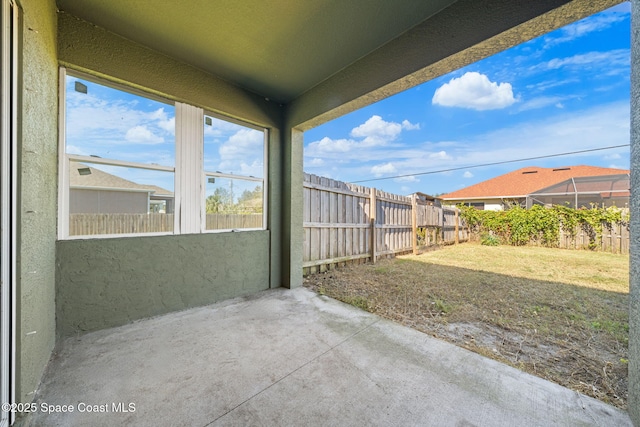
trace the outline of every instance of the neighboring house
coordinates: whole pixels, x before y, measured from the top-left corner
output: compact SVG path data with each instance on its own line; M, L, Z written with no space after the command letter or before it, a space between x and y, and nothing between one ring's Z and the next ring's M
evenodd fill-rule
M554 168L526 167L441 196L445 204L454 205L462 203L483 210L503 210L509 206L518 205L529 207L534 204L550 205L561 204L573 207L590 207L592 203L608 206L615 205L623 207L629 202L629 170L580 165Z
M105 172L99 169L75 162L71 162L70 171L69 210L70 214L83 213L138 213L161 212L169 213L173 212L174 196L172 192L157 186L139 184Z

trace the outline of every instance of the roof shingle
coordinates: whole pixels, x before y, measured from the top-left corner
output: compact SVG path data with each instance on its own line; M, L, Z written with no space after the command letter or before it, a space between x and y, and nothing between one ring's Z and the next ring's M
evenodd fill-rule
M526 167L479 183L441 196L445 200L451 200L481 198L496 198L523 197L534 192L565 180L577 177L628 174L629 170L580 165L554 168Z

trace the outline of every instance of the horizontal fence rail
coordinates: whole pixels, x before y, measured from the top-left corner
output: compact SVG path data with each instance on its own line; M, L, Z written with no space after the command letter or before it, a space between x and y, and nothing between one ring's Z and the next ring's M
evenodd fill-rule
M417 253L431 246L468 240L468 230L461 226L457 208L444 208L430 204L416 195L404 196L388 193L372 188L351 184L305 173L303 186L304 220L303 267L305 275L346 263L374 262L381 257L405 253Z
M142 213L138 214L69 214L69 235L73 236L148 233L172 232L174 228L174 214L152 213ZM206 214L206 230L212 230L262 228L263 214Z

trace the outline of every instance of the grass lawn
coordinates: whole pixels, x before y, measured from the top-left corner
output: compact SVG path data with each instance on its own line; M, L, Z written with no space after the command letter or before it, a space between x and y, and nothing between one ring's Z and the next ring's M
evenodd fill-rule
M467 243L415 256L405 256L369 264L354 265L305 278L305 285L319 293L338 299L570 388L626 410L628 350L628 256L596 252L533 247L489 246Z

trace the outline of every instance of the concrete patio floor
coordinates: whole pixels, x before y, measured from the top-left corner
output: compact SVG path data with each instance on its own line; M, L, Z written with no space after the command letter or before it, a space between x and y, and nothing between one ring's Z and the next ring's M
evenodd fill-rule
M448 426L633 426L627 413L596 400L347 305L300 288L295 290L277 289L208 306L162 316L65 340L52 360L37 394L38 411L22 421L29 426L240 426L397 425ZM52 405L73 405L74 412L44 413L43 408L68 409ZM87 412L89 408L106 412Z

